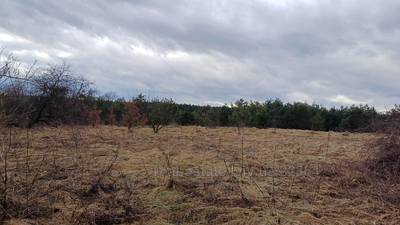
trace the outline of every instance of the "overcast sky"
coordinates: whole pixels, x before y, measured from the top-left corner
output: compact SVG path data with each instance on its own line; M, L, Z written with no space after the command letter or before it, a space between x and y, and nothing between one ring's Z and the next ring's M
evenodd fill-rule
M262 100L278 97L285 101L301 101L329 106L367 103L381 109L389 108L400 101L400 1L396 0L241 0L172 0L71 0L65 1L43 0L0 0L0 45L24 62L31 62L35 59L44 64L66 62L72 66L73 71L92 80L101 92L114 92L120 96L129 97L142 93L153 96L171 97L180 102L203 104L229 103L240 98Z

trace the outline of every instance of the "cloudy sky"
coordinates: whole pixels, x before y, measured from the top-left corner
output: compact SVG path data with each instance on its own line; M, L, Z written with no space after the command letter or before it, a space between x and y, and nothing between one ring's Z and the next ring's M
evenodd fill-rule
M44 64L66 62L72 66L73 71L92 80L103 93L112 91L121 96L130 97L142 92L150 96L172 97L179 102L202 104L228 103L240 98L262 100L278 97L285 101L302 101L330 106L367 103L381 109L389 108L400 101L400 1L396 0L234 0L112 0L72 0L64 1L42 0L1 0L0 13L0 46L24 62L31 62L35 59Z

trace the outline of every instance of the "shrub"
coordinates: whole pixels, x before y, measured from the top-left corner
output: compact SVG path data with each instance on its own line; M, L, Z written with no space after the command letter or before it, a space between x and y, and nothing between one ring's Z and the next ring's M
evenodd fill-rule
M88 116L87 114L89 124L93 126L98 126L96 125L100 124L101 120L100 116L101 112L102 111L97 109L93 109L88 111Z
M373 191L373 195L384 201L394 204L400 204L400 108L396 106L396 108L389 112L385 120L380 122L379 129L381 137L375 140L372 145L372 150L370 159L366 162L366 175L371 181Z
M146 114L148 121L150 124L152 128L154 133L158 133L161 128L171 123L175 117L176 111L177 110L176 105L173 100L169 99L162 99L160 100L156 99L152 101L147 103L145 108L144 110Z
M397 105L396 108L389 112L385 120L381 122L378 129L384 135L377 139L373 144L373 153L370 161L369 162L368 167L374 174L378 176L392 181L398 183L400 183L400 120L400 109Z
M140 110L138 106L135 102L127 102L124 104L125 112L123 116L123 123L127 126L129 131L131 131L131 128L135 126L143 126L147 121L147 120L140 112Z

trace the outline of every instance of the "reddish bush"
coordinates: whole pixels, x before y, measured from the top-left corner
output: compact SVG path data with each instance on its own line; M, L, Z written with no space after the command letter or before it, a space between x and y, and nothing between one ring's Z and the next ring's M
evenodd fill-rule
M107 120L108 124L113 126L114 124L115 126L116 121L116 117L114 112L114 108L111 108L108 113L107 118L108 116Z
M124 104L125 112L123 118L123 123L127 126L129 131L131 131L131 128L135 126L143 126L147 121L147 120L142 114L141 116L140 110L138 106L135 102L127 102Z
M99 125L101 121L100 114L101 114L101 110L93 109L88 112L88 120L89 124L93 126L93 127Z

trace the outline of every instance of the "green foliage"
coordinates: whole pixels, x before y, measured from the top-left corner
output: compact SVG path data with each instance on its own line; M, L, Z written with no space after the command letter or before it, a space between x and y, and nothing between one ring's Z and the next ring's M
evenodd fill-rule
M250 124L252 118L250 108L249 103L242 99L241 99L237 101L236 101L234 105L232 105L233 111L231 116L230 119L234 125L238 127L242 127Z
M349 107L333 108L328 109L319 105L311 105L304 103L284 103L278 99L273 99L263 102L239 100L229 106L204 106L185 104L178 104L169 99L147 101L143 95L140 95L132 101L136 102L142 114L149 118L148 125L152 126L156 133L163 126L175 121L180 125L197 125L210 127L221 126L227 126L267 128L276 127L276 128L299 129L328 131L329 130L344 130L355 131L364 129L370 126L371 123L379 117L379 115L374 108L367 105L353 106ZM118 115L124 114L123 105L123 99L113 101L98 97L97 102L98 109L102 110L101 119L107 122L107 113L109 109L113 108L118 122L123 116Z
M358 107L354 106L353 106L344 110L344 115L338 127L342 130L355 130L359 128L363 128L370 124L372 118L375 118L377 115L376 110L372 108L367 105L362 105Z
M142 109L144 112L154 132L154 133L158 133L161 128L166 125L170 124L175 118L177 108L176 105L172 99L155 99L150 102L146 102L148 103L144 105L142 105Z
M313 130L318 130L318 131L326 129L325 128L325 118L321 115L322 113L318 111L311 117L310 122L310 128Z
M182 110L183 109L179 109L176 116L176 121L178 124L186 126L187 125L197 124L197 120L196 116L197 116L195 112Z

